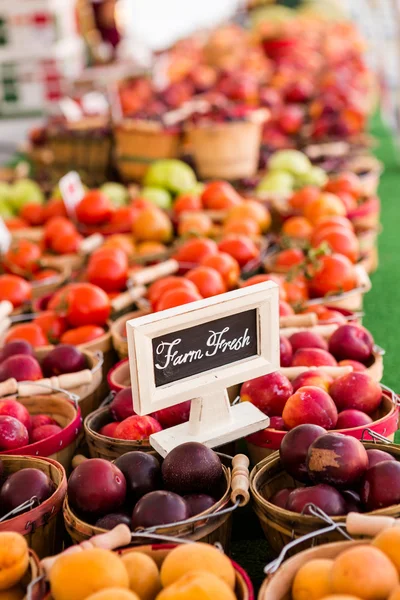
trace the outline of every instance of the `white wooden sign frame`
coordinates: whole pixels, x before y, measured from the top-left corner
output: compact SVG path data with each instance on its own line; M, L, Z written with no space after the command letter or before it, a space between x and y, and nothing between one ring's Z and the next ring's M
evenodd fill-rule
M259 284L131 320L127 322L127 332L132 390L135 412L141 416L192 399L190 422L160 432L149 437L151 444L164 456L176 445L190 439L203 442L210 446L219 445L267 427L269 423L268 417L248 402L230 407L226 388L279 369L280 364L279 343L279 288L274 282L264 282ZM155 381L152 339L203 324L248 311L256 309L257 326L258 354L217 368L157 387Z

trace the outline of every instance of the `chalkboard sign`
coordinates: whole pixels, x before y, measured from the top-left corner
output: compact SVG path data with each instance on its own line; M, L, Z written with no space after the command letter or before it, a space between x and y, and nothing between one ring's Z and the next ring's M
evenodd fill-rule
M157 387L195 375L254 356L258 354L257 315L257 310L253 309L244 312L221 318L194 327L190 327L167 335L157 337L152 340L155 383Z
M150 442L157 451L164 456L176 444L189 439L206 443L212 447L251 433L268 426L268 418L251 403L243 403L230 408L226 388L279 369L279 290L275 283L265 282L214 297L127 321L127 331L132 393L135 412L142 416L190 400L192 404L189 422L157 433L150 437Z

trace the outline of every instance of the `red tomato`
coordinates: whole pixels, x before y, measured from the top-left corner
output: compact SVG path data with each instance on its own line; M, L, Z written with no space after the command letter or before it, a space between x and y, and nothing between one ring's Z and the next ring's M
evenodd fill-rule
M219 272L210 267L204 266L199 266L189 271L185 276L190 281L194 283L203 298L206 298L221 294L227 291L226 286Z
M188 303L202 299L202 297L199 293L180 288L178 289L173 289L165 292L161 297L156 307L156 311L160 311L179 306Z
M227 287L227 289L233 289L237 285L240 274L240 268L238 262L230 254L223 252L218 252L218 254L207 256L201 261L201 265L213 268L219 272Z
M45 246L51 248L53 241L61 237L66 235L75 234L76 230L75 226L68 218L60 216L56 216L49 219L46 223L44 230L43 239Z
M12 326L8 331L5 336L5 343L15 340L25 340L31 344L35 348L43 346L48 345L49 341L38 324L32 322L32 323L21 324Z
M112 214L109 223L110 228L114 231L123 232L130 232L139 212L139 211L136 207L132 205L118 207Z
M282 275L270 274L259 274L251 277L242 283L240 287L246 287L258 284L267 281L271 281L275 283L279 286L279 296L280 300L287 301L287 296L286 291L283 284L284 282Z
M95 325L87 325L79 327L66 331L61 337L61 343L66 344L78 345L87 343L96 339L104 335L105 331L103 328Z
M106 223L111 217L114 211L114 208L110 199L103 193L99 190L93 190L88 192L87 192L83 198L76 207L75 214L76 212L76 217L80 223L87 225L98 225Z
M309 285L310 292L313 297L323 297L329 294L337 294L351 290L356 287L356 272L354 266L348 258L340 254L324 255L319 259L317 267L310 272L311 278Z
M34 318L33 323L37 324L42 330L44 334L48 339L51 344L58 343L62 335L67 329L67 324L66 319L58 315L53 311L45 311Z
M186 241L180 246L174 256L175 259L180 263L185 263L190 269L190 266L198 264L207 256L218 254L218 248L216 242L207 238L194 238Z
M109 317L111 310L110 301L106 293L100 288L90 283L77 283L70 284L57 292L50 300L48 304L48 309L54 311L66 317L70 326L74 327L78 327L86 325L96 325L103 326Z
M225 181L215 181L208 184L202 194L201 199L204 208L214 210L223 210L231 208L240 204L243 202L243 198L236 191L231 184Z
M8 270L17 272L20 271L28 273L33 273L39 270L40 266L39 262L41 255L41 250L38 244L24 239L19 239L12 242L7 253L5 254L4 259L5 264Z
M194 293L198 293L196 286L190 281L182 277L176 276L169 276L161 279L152 283L148 289L148 298L153 307L155 306L160 299L167 291L179 289L184 289L190 291Z
M196 212L202 210L202 203L200 197L189 193L179 195L176 199L173 206L173 211L177 216L184 212Z
M0 275L0 301L9 300L15 309L31 299L31 284L19 276L11 274L6 274L4 275Z
M45 223L50 219L54 217L68 217L68 215L63 200L58 198L53 198L48 201L43 207L43 219Z
M44 208L42 205L35 203L28 203L23 206L20 212L20 217L27 221L31 226L39 226L43 224L45 219L44 214Z
M125 289L128 276L128 262L126 254L121 250L109 248L112 251L116 250L113 255L97 255L94 253L89 261L87 269L87 278L89 282L100 287L107 292L117 292Z
M297 248L291 248L280 251L276 256L274 265L279 272L283 272L285 273L289 271L294 267L298 267L304 262L305 258L304 254L302 250Z
M68 254L72 254L76 253L79 249L79 247L83 240L83 237L76 231L71 231L52 238L50 246L52 250L56 253L61 255Z
M219 242L218 247L219 251L229 253L239 264L242 267L251 261L259 257L260 251L254 242L248 237L240 235L230 235L225 237Z

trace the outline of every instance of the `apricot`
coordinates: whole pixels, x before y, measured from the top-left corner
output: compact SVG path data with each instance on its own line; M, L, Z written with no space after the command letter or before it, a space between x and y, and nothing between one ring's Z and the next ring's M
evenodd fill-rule
M29 558L27 542L23 536L14 532L2 532L0 535L0 590L7 590L17 584L22 578L28 567Z
M360 600L360 598L352 595L333 594L325 597L321 600Z
M140 242L151 241L164 243L168 243L172 239L173 233L173 229L172 224L168 216L162 210L155 206L150 206L143 209L139 214L133 225L132 230L135 239Z
M115 587L111 588L108 588L95 593L86 598L86 600L142 600L137 594L131 591L122 589L120 588Z
M230 587L220 578L214 574L206 571L198 570L188 572L161 592L155 600L236 600L236 596Z
M0 591L0 600L23 600L25 597L25 593L22 587L19 585L3 591Z
M356 595L363 600L385 600L394 590L399 583L399 577L395 567L384 553L376 547L365 545L359 545L343 552L336 559L333 566L331 576L332 587L334 592L343 594Z
M314 559L303 565L298 571L293 582L292 593L293 600L319 600L332 591L332 587L330 581L331 573L333 565L333 560L329 559Z
M390 596L388 600L400 600L400 586L396 588ZM1 595L0 597L1 599Z
M228 557L215 547L204 543L197 543L195 544L187 544L174 548L168 555L163 563L161 570L161 580L163 587L169 586L190 571L199 570L215 574L233 589L235 585L235 574L234 569Z
M129 585L131 590L138 594L140 600L154 600L161 589L161 585L160 576L157 565L152 558L140 552L131 552L122 556L121 558L127 570L129 577Z
M90 595L102 590L115 587L129 589L129 578L127 570L120 557L111 551L97 548L59 557L52 568L49 577L52 597L56 600L86 600ZM116 600L114 596L109 597Z
M372 542L372 545L377 548L378 548L389 558L396 568L400 575L400 527L394 527L382 531L378 534Z

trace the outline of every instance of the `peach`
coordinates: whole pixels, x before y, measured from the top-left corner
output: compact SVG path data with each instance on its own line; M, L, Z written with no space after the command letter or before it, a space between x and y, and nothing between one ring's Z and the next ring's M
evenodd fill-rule
M156 596L161 590L161 584L159 571L156 563L151 557L141 552L130 552L120 556L126 568L129 576L129 588L138 595L141 600L154 600Z
M32 430L43 425L57 425L57 422L51 417L47 415L43 414L36 414L38 415L33 415L31 418Z
M115 433L117 428L119 424L118 422L111 422L113 423L109 423L104 426L99 430L99 434L102 435L113 438L115 438Z
M337 363L334 357L328 352L320 348L301 348L295 352L292 363L292 366L305 366L309 367L328 366L337 366Z
M348 359L346 359L338 362L339 367L340 366L350 366L353 368L353 372L362 372L367 370L367 367L363 364L357 361Z
M235 586L235 572L231 562L228 557L215 547L205 543L199 542L195 544L184 544L176 547L166 557L161 568L161 582L164 587L169 586L191 571L200 569L205 572L211 573L219 577L232 591Z
M137 594L131 591L122 589L118 587L111 587L92 594L85 599L87 600L142 600Z
M350 323L339 327L331 336L329 342L329 350L334 357L339 360L349 359L364 363L370 358L373 349L374 341L370 332L360 325Z
M248 381L244 383L241 388L240 395L241 401L249 401L259 408L263 412L269 416L281 416L287 400L293 392L292 385L286 376L277 371Z
M328 349L328 343L318 334L311 331L304 330L294 333L289 339L294 352L303 348L318 348L327 351Z
M287 401L282 414L286 426L290 429L302 424L313 424L318 425L327 429L333 429L336 424L338 416L336 407L332 399L328 393L322 389L314 386L305 386L297 390Z
M9 450L23 447L29 443L29 434L27 428L18 420L10 416L2 415L0 418L0 450Z
M24 589L19 585L13 587L6 590L0 591L0 600L22 600L26 597Z
M319 600L330 593L332 590L330 579L333 564L333 560L329 559L313 559L301 566L297 572L294 579L292 589L292 596L293 600Z
M386 555L379 549L371 545L359 545L343 552L336 558L332 570L331 579L333 591L338 593L354 595L365 600L385 600L395 589L399 583L399 577L395 567Z
M294 313L294 309L285 301L280 299L279 304L279 315L280 317L293 315Z
M10 378L14 378L18 381L24 381L29 380L34 381L42 378L43 374L39 363L36 358L26 354L15 354L4 360L0 365L0 382Z
M273 429L281 431L285 431L286 427L282 417L278 416L272 416L274 417L270 417L270 424L268 428L269 429Z
M361 411L353 409L348 409L339 413L337 422L336 427L338 429L345 429L367 425L371 424L373 422L372 418L365 413Z
M119 423L119 424L115 431L115 438L127 440L141 440L148 439L150 435L162 430L162 428L158 421L152 417L148 416L142 416L134 415Z
M309 386L313 386L318 387L328 392L330 386L333 381L333 378L326 374L321 370L316 369L312 369L302 373L295 378L292 382L293 390L295 393L300 387Z
M49 578L51 590L51 595L54 600L86 600L90 595L102 590L115 587L129 590L129 577L125 566L120 557L111 551L97 548L71 554L61 555L56 561L50 571Z
M389 598L388 600L400 600L400 586L398 586L392 593ZM1 600L1 596L0 599Z
M371 544L375 547L380 549L390 560L396 568L398 573L400 574L400 528L396 527L391 528L382 530L373 540Z
M28 411L25 406L16 400L10 399L4 399L0 401L0 415L3 415L13 417L21 422L27 428L28 432L31 430L32 424L31 417Z
M19 583L26 571L28 567L29 560L28 547L26 540L21 534L13 532L0 532L0 590L5 590Z
M226 583L216 575L209 572L196 569L186 574L165 589L157 596L156 600L221 600L236 600L236 596Z
M280 367L288 367L291 365L293 353L292 347L289 340L284 336L280 335Z
M133 402L132 391L131 387L129 387L119 391L115 396L109 406L111 412L115 420L122 421L127 418L136 414L133 407Z
M380 385L371 378L367 373L357 372L352 372L337 379L333 382L330 388L330 394L339 411L340 412L347 409L357 409L370 415L381 405L382 393Z

